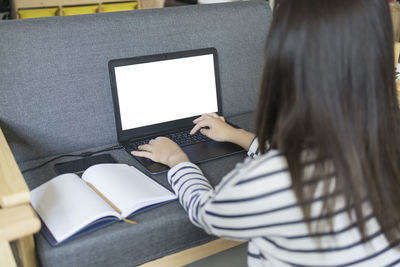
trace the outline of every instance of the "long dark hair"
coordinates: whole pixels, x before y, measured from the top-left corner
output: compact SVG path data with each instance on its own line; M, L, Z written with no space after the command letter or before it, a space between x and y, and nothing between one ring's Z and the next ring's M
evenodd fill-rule
M316 192L316 180L322 182L324 195L330 195L324 199L319 218L328 218L332 228L332 216L335 204L339 197L344 198L346 207L352 219L357 222L358 228L364 239L366 238L365 219L366 214L362 204L368 201L387 239L393 241L400 236L400 116L394 80L393 49L393 35L389 5L387 0L276 0L273 17L266 48L266 62L257 111L256 123L261 153L266 151L266 142L285 153L292 180L293 188L307 221L311 218L311 199ZM305 164L314 158L318 159L308 171ZM305 156L308 150L310 156Z

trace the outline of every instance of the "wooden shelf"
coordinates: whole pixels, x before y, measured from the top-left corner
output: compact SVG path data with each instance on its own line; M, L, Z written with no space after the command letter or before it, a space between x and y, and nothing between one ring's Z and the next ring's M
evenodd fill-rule
M63 16L63 7L79 6L90 5L95 5L99 6L98 12L101 12L101 4L112 3L135 2L139 3L137 9L141 9L141 0L14 0L11 11L12 18L18 19L20 18L18 12L19 10L28 9L52 8L58 8L57 16Z
M19 19L18 11L24 9L53 8L58 8L57 16L63 16L62 8L65 7L77 6L90 5L99 5L99 13L101 13L101 4L115 3L132 2L137 2L138 4L137 9L142 9L159 8L164 7L165 0L13 0L12 3L11 14L12 18Z

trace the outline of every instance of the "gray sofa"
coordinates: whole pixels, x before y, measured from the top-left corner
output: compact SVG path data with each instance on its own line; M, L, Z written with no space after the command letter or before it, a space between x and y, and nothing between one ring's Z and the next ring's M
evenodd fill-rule
M0 125L21 170L31 167L60 154L91 151L117 144L116 132L107 63L111 59L209 47L216 47L219 55L223 113L233 122L246 129L253 129L253 112L255 108L263 68L264 48L272 13L266 1L248 1L210 5L202 5L102 14L9 21L0 21ZM35 236L38 259L42 266L135 266L192 247L208 242L216 238L193 226L178 202L175 201L132 217L140 224L117 223L52 248L40 233ZM199 165L214 186L238 162L244 159L245 153L205 163ZM71 158L62 158L35 170L23 174L30 190L55 176L54 163L71 160ZM122 150L109 151L117 161L140 167L130 155ZM167 186L166 173L152 177Z

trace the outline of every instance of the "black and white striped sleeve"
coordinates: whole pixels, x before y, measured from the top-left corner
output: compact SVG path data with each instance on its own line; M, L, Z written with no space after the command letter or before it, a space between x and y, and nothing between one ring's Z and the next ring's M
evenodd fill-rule
M258 139L256 136L252 141L251 143L248 151L247 154L250 158L255 158L259 156L259 146Z
M278 150L270 150L266 153L261 155L257 154L258 145L256 138L249 148L249 157L224 177L214 189L198 167L194 164L187 162L179 164L169 171L168 178L182 205L188 213L190 219L195 225L204 229L207 233L224 238L239 240L249 240L248 253L248 262L249 266L301 266L334 266L338 267L353 266L397 266L400 262L400 256L399 251L400 241L389 243L385 238L367 201L364 204L367 240L364 244L357 228L357 223L350 219L345 203L341 198L337 199L332 217L333 228L330 229L325 217L320 217L320 212L323 206L322 200L330 195L325 195L322 190L317 190L312 199L312 214L311 222L315 225L320 224L319 217L324 223L324 227L320 227L317 232L311 234L292 188L290 175L285 157ZM325 179L335 179L335 172L320 177L321 181ZM316 160L303 163L312 166ZM316 187L322 189L321 184Z
M228 173L214 189L195 164L187 162L179 164L170 170L168 174L168 179L180 202L188 214L191 221L197 226L202 228L210 234L226 238L244 240L265 234L269 229L265 222L272 221L267 218L272 214L277 204L274 200L276 193L284 189L289 191L289 181L282 157L278 153L269 155L270 159L266 158L268 165L265 160L252 160L248 158L242 163L238 164L235 169ZM248 152L254 155L258 147L254 142ZM294 204L295 199L289 198L293 201L289 204ZM270 196L272 201L267 201ZM261 179L265 177L269 179Z

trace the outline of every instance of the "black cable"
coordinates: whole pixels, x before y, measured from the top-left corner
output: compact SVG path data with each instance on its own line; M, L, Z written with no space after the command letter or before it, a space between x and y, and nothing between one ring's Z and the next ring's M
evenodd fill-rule
M115 145L117 146L112 146L107 148L96 151L88 151L77 154L63 154L50 159L38 165L21 171L21 173L23 173L31 171L42 167L55 160L65 157L86 157L91 156L95 154L112 150L115 150L123 148L123 146L121 145Z

